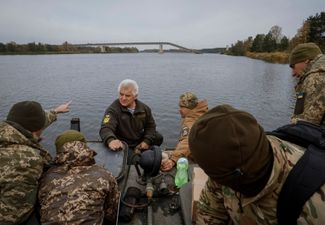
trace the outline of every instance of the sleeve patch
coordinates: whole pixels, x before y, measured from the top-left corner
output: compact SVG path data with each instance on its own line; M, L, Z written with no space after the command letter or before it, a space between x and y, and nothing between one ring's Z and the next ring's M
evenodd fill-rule
M110 116L109 115L105 115L104 120L103 118L103 123L106 124L108 124L110 120Z
M189 135L190 129L186 126L182 128L181 133L181 137L185 137Z

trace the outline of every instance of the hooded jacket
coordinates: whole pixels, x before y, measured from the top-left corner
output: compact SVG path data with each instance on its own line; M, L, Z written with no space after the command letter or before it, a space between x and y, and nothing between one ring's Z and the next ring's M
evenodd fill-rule
M301 104L303 111L299 114L297 113L292 116L292 122L296 122L298 120L304 120L316 124L321 125L325 125L325 55L321 54L311 61L310 65L305 69L304 73L297 84L295 88L298 97L299 96L304 95L304 98L301 98ZM298 103L299 97L297 100L296 107Z
M176 163L179 158L184 157L188 157L192 159L191 155L190 154L188 140L188 136L190 132L190 130L195 121L201 116L208 111L208 104L206 100L201 100L203 101L198 102L197 106L188 112L186 116L182 119L181 124L181 130L180 135L177 146L176 146L175 150L170 153L169 158L175 162Z
M51 155L37 142L39 141L32 133L16 123L9 121L0 122L0 203L1 201L0 212L1 224L9 225L10 224L19 224L27 220L33 211L36 202L39 179L43 171L44 166L48 166L51 162ZM56 114L46 111L46 126L50 125L52 122L56 120Z
M79 141L66 142L57 152L55 160L55 166L49 169L44 175L41 180L40 185L39 195L41 223L46 225L65 224L75 225L80 224L99 225L104 223L115 224L120 193L115 179L111 173L102 167L95 165L94 155L97 153L87 147L86 143Z
M282 187L290 171L303 154L304 149L301 147L282 140L273 136L267 136L272 148L274 156L274 162L270 178L262 191L255 196L251 197L246 197L228 187L220 185L210 179L207 182L201 194L198 207L197 220L197 225L208 224L228 225L231 220L236 225L265 225L263 224L274 225L278 224L276 212L278 197ZM325 211L325 202L324 198L325 188L324 184L320 191L313 194L309 200L305 204L298 220L298 225L312 225L325 224L325 216L323 212Z

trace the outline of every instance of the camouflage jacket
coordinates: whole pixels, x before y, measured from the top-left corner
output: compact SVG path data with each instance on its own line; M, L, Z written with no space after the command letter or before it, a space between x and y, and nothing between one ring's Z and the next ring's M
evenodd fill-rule
M306 69L295 88L297 95L297 97L295 113L292 117L292 122L296 122L298 120L304 120L316 124L325 125L325 55L320 55L316 57ZM300 108L300 110L297 109Z
M189 147L188 142L188 136L191 128L195 121L202 115L208 111L208 104L206 100L202 100L204 101L200 101L196 107L188 112L188 114L182 119L181 126L181 130L179 140L175 150L170 153L169 158L175 162L181 157L189 157L190 155Z
M277 219L276 213L277 205L277 200L283 184L291 169L302 155L305 150L301 147L281 140L273 136L267 136L273 149L274 157L274 163L271 175L264 189L257 195L253 197L247 198L227 187L219 185L209 179L201 194L198 209L197 224L210 224L227 225L232 223L238 225L277 225ZM325 224L325 185L323 185L320 191L313 194L311 198L305 204L298 220L298 225L316 225Z
M47 150L43 149L31 132L26 130L18 124L8 121L0 122L0 225L19 224L26 220L33 211L37 195L38 181L43 171L44 164L49 164L51 161L51 157ZM46 113L47 119L47 126L56 120L56 114L49 112Z
M94 155L97 153L89 149L85 143L78 141L65 143L55 158L55 166L49 169L43 176L40 183L39 200L41 208L40 211L41 223L47 225L64 224L75 225L79 224L88 225L102 225L104 221L110 224L115 224L120 193L116 181L112 174L102 167L95 165Z

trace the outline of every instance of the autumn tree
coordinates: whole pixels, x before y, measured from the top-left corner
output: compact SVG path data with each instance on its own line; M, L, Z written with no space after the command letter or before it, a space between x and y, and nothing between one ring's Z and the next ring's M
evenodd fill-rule
M289 43L289 39L285 36L283 36L281 40L279 45L278 46L278 47L280 51L284 51L288 49Z
M273 38L271 33L269 32L265 37L263 43L263 51L266 52L271 52L275 51L277 47L276 42L277 41Z
M263 44L265 35L263 34L257 34L254 39L251 47L251 51L254 52L263 52Z
M276 44L279 44L280 43L283 36L282 33L282 28L280 26L276 25L274 26L272 26L269 32L269 33L271 36L274 41L275 39Z
M0 52L6 52L7 50L6 45L5 44L0 42Z
M325 12L321 12L321 13L318 14L318 13L314 16L310 16L307 20L309 24L308 42L313 42L317 44L324 50L325 50Z
M246 52L244 48L244 42L239 40L233 45L233 43L230 48L228 50L228 54L238 56L243 56L245 53Z

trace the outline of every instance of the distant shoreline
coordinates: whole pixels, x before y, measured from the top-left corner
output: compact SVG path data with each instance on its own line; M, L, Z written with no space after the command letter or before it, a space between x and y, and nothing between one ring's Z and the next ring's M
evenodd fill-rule
M149 49L140 51L132 52L126 52L128 51L120 52L77 52L73 51L69 52L70 51L60 52L0 52L0 55L52 55L67 54L65 55L74 54L108 54L129 53L157 53L160 51L157 49ZM263 53L247 52L245 56L253 59L262 60L267 62L274 63L286 64L288 63L289 53L283 52L270 52L272 53L265 52ZM198 50L199 52L207 54L225 54L222 52L215 52L210 50L206 51L202 50ZM183 53L184 51L177 50L171 49L173 50L164 50L164 53Z

